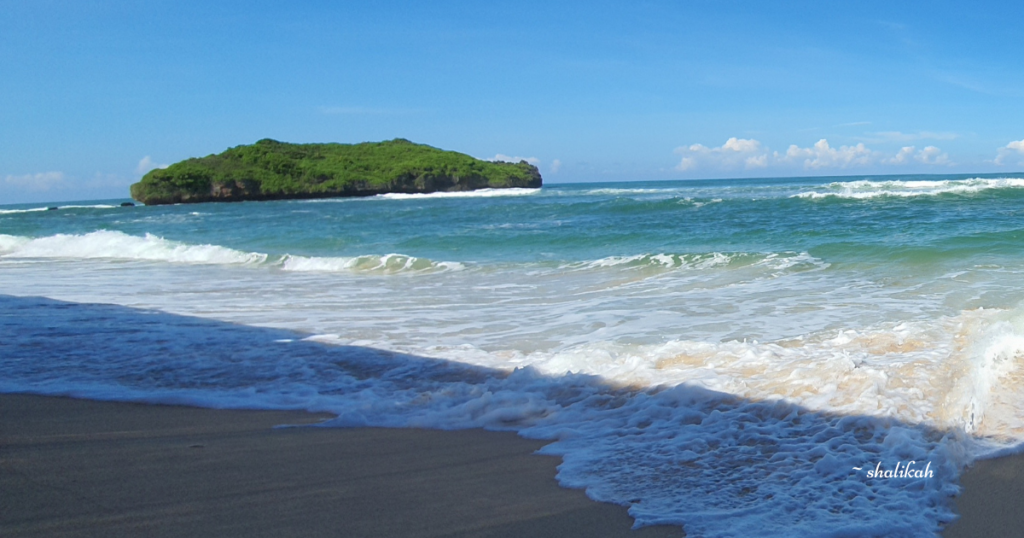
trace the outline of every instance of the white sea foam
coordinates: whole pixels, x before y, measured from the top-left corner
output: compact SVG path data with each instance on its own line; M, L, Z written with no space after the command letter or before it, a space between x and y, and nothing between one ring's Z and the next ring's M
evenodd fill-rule
M612 256L581 264L586 268L611 267L621 266L640 267L690 268L696 269L718 267L726 265L745 254L728 254L715 252L708 254L667 254L663 253L655 254L642 254L630 256Z
M47 211L52 208L63 209L102 209L115 208L119 206L104 204L93 204L91 205L60 205L22 209L0 209L0 214L14 214Z
M823 527L845 535L892 533L927 535L953 517L949 503L958 467L974 455L1012 448L1024 435L1019 392L1023 333L1017 311L984 309L939 318L866 324L850 313L890 308L886 294L826 272L792 272L797 266L828 266L807 253L713 254L699 255L658 254L606 259L586 270L566 268L536 276L526 266L458 272L425 270L415 285L392 278L367 281L349 258L288 258L266 264L289 271L241 271L225 291L222 268L176 264L159 269L159 277L111 264L79 265L72 273L8 266L0 276L26 295L54 289L78 299L109 300L130 280L134 305L219 318L227 323L101 307L43 309L34 323L31 308L0 319L14 333L35 340L7 350L0 391L23 391L211 406L326 410L338 414L337 425L512 429L526 436L555 441L543 451L564 457L558 479L567 486L587 488L592 498L629 505L639 524L672 523L703 536L812 534ZM930 463L937 476L930 480L870 481L852 468L913 460ZM416 268L409 256L364 257L371 274L386 267ZM779 324L773 332L793 335L757 340L722 337L736 331L755 332L767 321ZM1 248L22 249L26 239L0 235ZM316 270L339 274L327 287ZM315 336L250 326L297 328ZM812 309L824 293L832 310ZM653 277L634 267L665 267ZM16 359L28 350L49 360ZM184 295L169 292L187 287L195 293ZM126 328L123 334L94 326ZM706 335L665 339L670 334ZM38 327L61 327L52 335Z
M195 264L256 264L264 262L267 258L266 254L239 251L216 245L191 245L162 238L148 234L143 237L133 236L117 231L98 231L85 234L60 234L39 238L30 238L11 236L0 236L0 252L3 258L109 259L118 260L140 260Z
M1024 435L1024 313L1015 309L971 308L940 316L949 298L938 281L925 291L903 284L891 287L836 269L806 252L673 254L652 253L573 263L472 264L464 271L445 270L444 263L397 254L379 256L246 258L246 252L110 232L34 239L0 234L0 258L86 258L80 264L12 264L0 270L0 292L123 304L221 320L215 321L99 305L48 307L41 299L18 299L0 323L18 342L0 341L0 390L225 407L311 409L337 413L336 425L503 429L554 442L543 451L564 457L558 479L566 486L585 487L592 498L628 505L639 524L675 523L700 536L888 535L929 536L953 516L949 503L959 466L971 458L1019 448ZM913 460L930 463L937 476L930 480L870 481L852 468ZM188 261L203 248L224 249L221 263L118 264L107 260ZM236 263L260 263L265 270L236 270ZM416 278L372 278L377 274L411 274Z
M713 252L694 254L648 253L629 256L612 256L587 262L577 262L565 265L564 268L576 270L606 268L614 267L628 269L642 269L646 268L663 269L685 269L702 270L753 265L778 270L782 270L798 266L825 268L828 264L806 253L731 253Z
M694 207L699 208L710 204L721 203L724 199L716 198L706 201L692 201Z
M462 262L438 261L397 253L380 255L370 254L346 257L323 257L286 254L279 257L257 252L245 252L218 245L195 245L169 240L149 234L139 237L116 231L99 231L86 234L65 234L36 238L0 234L0 257L8 259L54 259L139 260L194 264L258 265L268 264L289 272L342 272L376 274L414 274L464 270L468 266ZM541 273L609 269L630 270L643 269L666 270L709 270L718 268L754 266L774 271L787 270L794 267L807 269L826 268L828 264L806 253L725 253L713 252L702 254L679 254L665 253L613 256L585 262L575 262L555 266ZM537 264L527 263L521 266L528 269Z
M30 344L9 348L0 390L214 406L327 410L338 415L334 425L512 429L528 437L555 441L542 452L563 456L558 477L563 485L586 488L593 499L628 505L638 524L677 524L700 536L889 535L928 536L953 517L948 499L968 448L954 434L968 410L959 408L960 396L946 398L951 384L978 388L1007 380L1020 366L990 368L985 362L1019 362L1019 346L1002 338L1016 333L1012 313L981 310L934 322L905 323L771 342L713 342L677 340L654 346L598 341L564 349L522 353L510 350L487 351L470 345L424 348L410 355L366 347L347 338L326 334L313 339L342 346L321 346L288 332L93 305L71 308L37 299L5 299L0 304L20 314L0 317L7 331L27 335ZM911 460L929 463L936 476L930 479L868 480L852 468ZM991 352L981 357L956 351L964 340ZM982 424L998 410L990 400ZM51 358L45 364L33 359L41 352ZM61 328L52 335L40 326Z
M859 260L851 244L901 244L902 234L879 237L874 221L866 232L848 229L844 204L825 205L812 230L827 237L821 242L802 232L807 220L764 213L763 223L777 217L769 235L719 234L690 236L684 219L700 218L703 211L761 211L749 200L806 191L874 196L885 190L923 197L957 188L1019 188L1011 181L953 180L775 185L762 189L708 187L605 194L651 200L663 214L636 244L618 242L638 221L634 212L613 216L608 244L572 210L559 208L546 219L473 219L497 246L447 240L426 248L482 258L465 266L394 253L421 241L425 228L404 237L372 235L390 245L362 257L301 250L334 232L322 248L379 219L320 209L304 228L297 203L208 207L219 229L253 225L252 234L230 233L270 253L286 247L305 255L276 256L111 232L35 238L0 235L0 311L0 390L229 407L325 410L339 415L334 425L504 429L553 442L542 450L565 458L558 475L564 485L587 488L591 497L628 506L639 524L677 523L696 536L931 536L950 518L958 468L970 459L1024 448L1024 292L1020 288L1024 264L1017 259L1011 199L998 200L1008 219L987 227L952 203L951 230L921 221L906 244L944 247L994 230L996 243L980 242L982 255L943 255L938 262ZM189 207L163 209L132 227L186 238L197 222ZM934 480L870 480L854 469L912 461L931 464ZM456 204L434 224L446 233L452 218L475 204ZM221 249L223 263L198 255L201 248ZM11 229L34 230L39 219L28 217ZM50 303L37 297L120 305ZM548 194L569 197L585 190L555 188ZM359 203L387 211L392 202ZM537 236L562 226L548 243ZM333 226L355 215L354 228Z
M1024 178L1000 178L994 179L974 178L959 180L907 180L875 181L865 180L846 182L835 182L824 186L822 190L800 192L792 197L816 199L833 197L851 199L868 199L882 197L906 197L933 196L943 194L972 194L987 190L1019 188L1024 187Z
M542 189L524 188L503 188L501 189L481 189L470 191L446 192L439 192L420 194L390 193L378 195L372 198L379 199L406 199L461 198L519 196L526 196L539 193Z
M508 350L495 352L464 345L423 348L391 347L394 351L411 352L499 370L527 367L553 379L567 374L593 375L621 387L695 386L756 401L783 401L816 411L899 420L907 424L921 424L943 431L961 431L977 435L972 455L979 456L1024 442L1024 395L1013 389L1024 380L1024 312L978 309L934 322L891 323L872 328L829 331L769 342L678 340L650 346L596 340L560 350L519 353ZM315 340L330 343L349 343L337 337L324 335ZM361 345L390 348L384 341L361 341Z
M31 241L31 239L26 237L15 236L0 234L0 256L8 253L15 252L25 244Z
M664 188L660 189L656 188L600 188L598 189L593 189L580 192L571 192L566 194L579 195L609 195L613 196L639 194L668 194L676 192L680 189Z
M376 274L430 273L465 269L465 265L457 262L437 261L400 254L368 255L349 257L314 257L287 255L273 259L265 253L245 252L217 245L193 245L169 240L148 234L142 237L129 235L116 231L99 231L86 234L59 234L47 237L33 238L0 234L0 259L60 259L137 260L192 264L253 265L271 264L289 272L342 272Z
M48 207L39 207L41 208L19 209L0 209L0 214L14 214L35 212L46 211L48 210Z
M436 262L428 259L392 253L383 256L369 255L353 257L310 257L291 255L284 256L281 261L281 268L286 271L303 272L351 272L387 274L432 272L465 269L464 265L457 262Z

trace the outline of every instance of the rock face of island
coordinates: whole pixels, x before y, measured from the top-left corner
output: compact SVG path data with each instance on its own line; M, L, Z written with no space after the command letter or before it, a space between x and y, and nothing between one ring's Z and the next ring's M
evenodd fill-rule
M513 163L482 161L461 153L446 151L400 139L376 143L344 144L293 144L264 139L253 144L234 147L219 154L185 160L163 169L152 170L130 188L132 198L147 205L186 203L366 196L388 193L427 193L443 191L467 191L485 188L539 188L543 184L538 168L524 161Z

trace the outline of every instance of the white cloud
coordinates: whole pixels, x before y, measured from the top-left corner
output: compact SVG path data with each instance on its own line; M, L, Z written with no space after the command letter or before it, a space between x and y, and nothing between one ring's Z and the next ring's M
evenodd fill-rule
M948 155L935 146L927 146L918 153L915 157L915 159L924 164L944 165L952 165Z
M859 143L855 146L842 146L838 148L831 147L826 139L821 139L811 147L803 148L793 145L788 148L784 156L775 153L776 158L781 161L802 161L805 169L836 168L844 168L871 164L874 159L874 152L865 147L863 143Z
M888 164L905 164L911 162L916 148L913 146L908 146L902 148L894 157L885 161Z
M160 168L161 169L167 168L170 165L164 164L160 164L154 163L149 155L147 155L140 160L137 166L136 171L139 175L145 174L154 169Z
M562 165L562 162L558 159L554 159L550 167L550 173L553 174L557 174L560 169Z
M676 167L677 170L684 171L694 168L696 165L696 159L692 157L683 157L680 162Z
M517 156L511 157L500 153L491 158L486 160L497 162L504 162L517 163L521 161L525 161L535 166L539 166L541 161L534 157L521 157Z
M20 175L21 176L7 175L5 179L6 184L30 191L47 191L55 187L59 187L63 185L65 177L63 173L58 171L40 173Z
M1007 160L1015 156L1024 156L1024 139L1017 141L1011 141L1005 146L997 150L997 156L994 162L997 164L1006 164Z
M882 161L883 164L889 164L900 165L915 162L932 165L950 165L955 164L950 161L948 154L934 146L928 146L918 151L915 146L907 146L902 148L894 157Z
M768 166L768 155L767 151L760 142L754 139L740 139L732 136L720 147L710 148L701 144L697 144L676 148L674 152L683 156L676 168L678 170L683 171L707 164L717 168L732 169L742 167L746 169L762 168Z
M746 153L759 151L761 147L761 143L759 141L752 139L740 139L733 137L728 139L721 149L724 151L731 151L741 153Z
M750 169L755 168L762 168L767 167L768 163L768 154L762 154L755 156L751 156L744 159L744 163L746 168Z
M801 167L808 170L837 169L885 165L919 164L932 165L952 165L948 155L934 145L918 150L913 146L904 147L894 156L888 159L883 153L868 148L864 143L848 146L832 147L825 138L808 147L792 145L783 153L771 151L759 141L752 139L740 139L733 137L717 148L697 144L676 148L674 152L682 156L675 170L686 171L698 169L733 170L741 168L749 170L773 167L786 168ZM1024 140L1020 144L1024 149Z

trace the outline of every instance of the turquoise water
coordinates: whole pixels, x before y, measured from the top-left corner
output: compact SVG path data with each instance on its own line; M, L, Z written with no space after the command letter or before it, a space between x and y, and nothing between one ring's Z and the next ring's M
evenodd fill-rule
M914 176L858 181L825 178L555 185L537 192L518 190L511 196L473 197L404 197L385 201L379 198L189 206L164 206L136 210L136 214L83 207L58 212L3 213L0 223L10 235L39 235L114 230L136 235L148 233L188 243L212 243L237 249L311 256L354 256L376 252L400 252L419 257L484 263L591 260L603 257L655 253L694 254L712 252L807 252L847 263L932 262L970 255L1013 256L1023 244L1018 224L1024 192L1013 178L963 176Z
M558 479L601 500L629 505L638 524L671 523L706 536L732 536L744 528L763 536L931 535L950 519L958 469L973 458L1015 449L1024 438L1024 396L1018 389L1024 352L1024 175L813 178L555 185L541 189L323 200L119 208L120 201L0 207L0 294L8 295L7 312L43 312L56 306L16 298L35 297L81 305L77 324L113 317L131 344L83 355L65 353L70 336L46 336L44 318L10 314L6 320L8 355L0 390L235 407L324 409L340 414L336 425L490 427L556 441L545 449L566 458ZM890 468L916 458L936 471L930 479L873 480L853 468ZM146 311L169 316L143 338L132 328ZM185 351L156 342L210 341L212 333L224 347ZM164 357L156 382L141 352ZM117 313L88 314L97 303L117 304Z

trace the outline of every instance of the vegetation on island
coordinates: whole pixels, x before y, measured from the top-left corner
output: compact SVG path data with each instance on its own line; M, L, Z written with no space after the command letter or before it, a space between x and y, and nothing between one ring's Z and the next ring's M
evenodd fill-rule
M131 187L131 197L148 205L203 202L365 196L387 193L426 193L442 191L466 191L484 188L541 187L542 179L537 168L524 161L517 163L483 161L461 153L443 150L401 139L375 143L345 144L293 144L264 139L253 144L234 147L219 154L185 160L163 169L152 170Z

